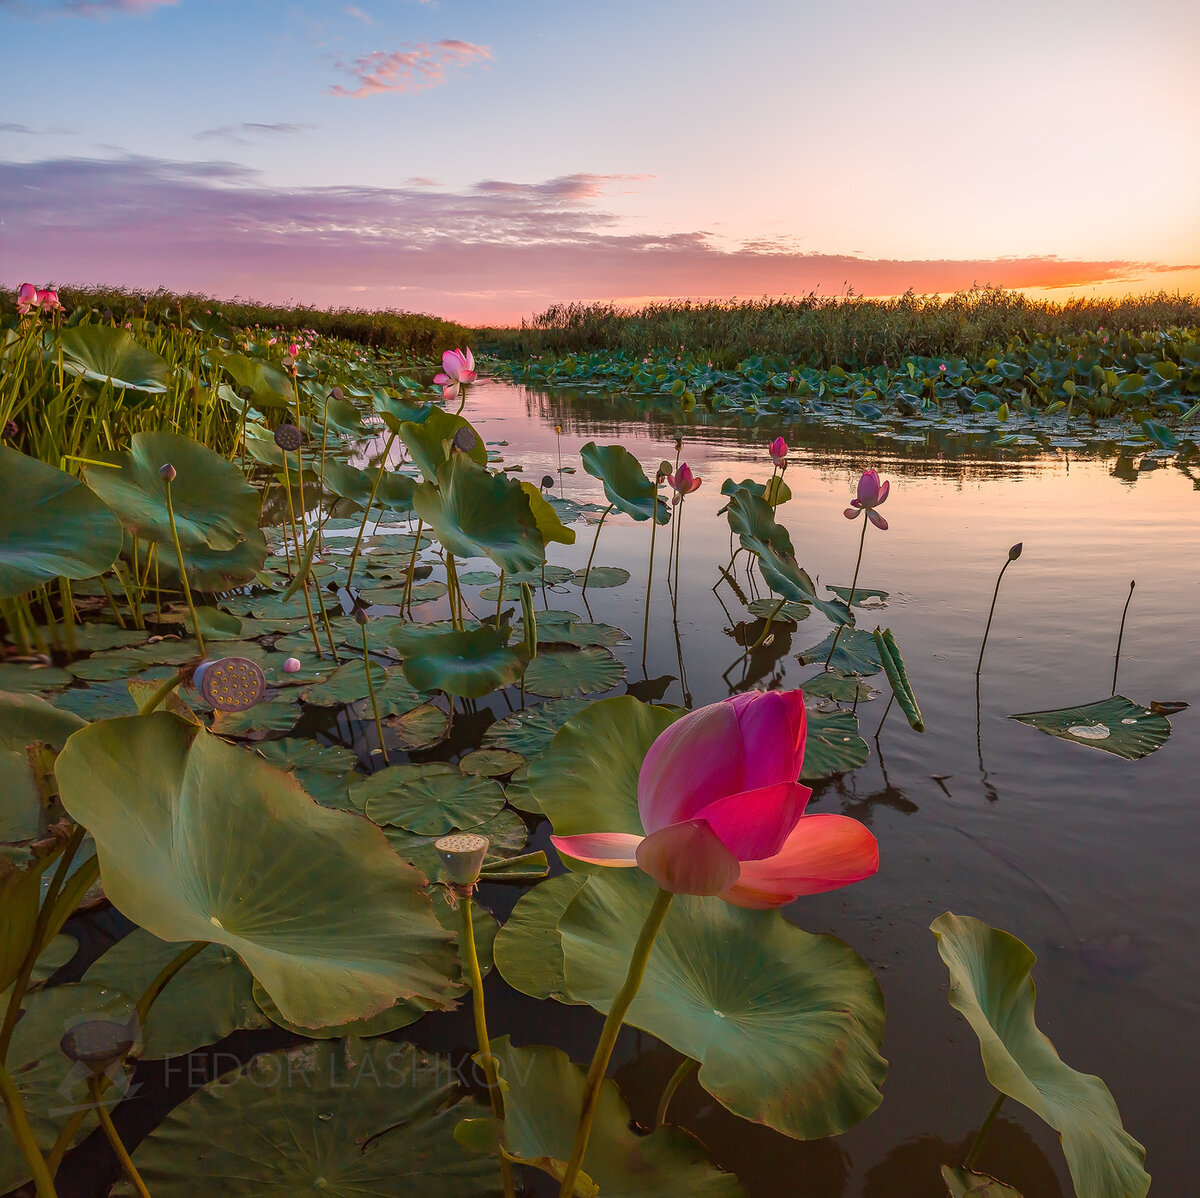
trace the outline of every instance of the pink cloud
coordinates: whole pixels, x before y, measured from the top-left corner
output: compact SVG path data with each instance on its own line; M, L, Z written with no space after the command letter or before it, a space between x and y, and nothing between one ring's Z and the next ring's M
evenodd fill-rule
M628 186L628 177L581 174L531 184L491 180L459 192L440 190L421 178L395 188L339 186L281 190L263 186L247 168L220 162L182 163L132 156L113 160L60 159L30 163L0 163L0 194L6 197L7 252L2 268L9 284L27 277L67 283L106 283L153 290L156 286L270 300L420 310L480 323L514 321L559 301L686 297L701 299L854 291L863 295L944 292L985 284L1022 288L1085 286L1197 268L1120 259L1085 261L1046 256L916 261L801 252L769 242L723 250L702 230L653 235L625 231L594 202L607 191Z
M446 39L433 44L419 43L389 52L375 51L349 62L338 62L335 66L357 80L358 86L352 89L337 83L330 90L331 94L343 97L357 98L388 91L397 92L412 92L424 90L443 83L450 69L460 69L473 62L492 60L491 48L459 40Z
M180 0L43 0L37 6L19 1L9 6L20 12L29 15L71 15L97 19L114 14L147 14L159 8L177 4Z

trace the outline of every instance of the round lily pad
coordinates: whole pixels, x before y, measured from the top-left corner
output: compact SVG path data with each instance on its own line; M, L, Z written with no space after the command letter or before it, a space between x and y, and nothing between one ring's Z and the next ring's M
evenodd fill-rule
M262 743L257 751L274 765L291 774L309 795L324 806L342 808L348 804L348 788L358 760L354 751L338 745L328 745L304 738L288 738Z
M590 646L579 649L549 650L540 653L530 662L525 672L525 686L530 693L551 697L565 697L570 695L600 693L617 685L625 678L625 667L607 648Z
M469 829L472 834L487 837L489 844L483 866L483 873L491 874L506 865L509 859L523 851L529 839L528 827L516 812L506 808L487 820ZM429 879L447 881L448 877L443 863L433 843L442 833L422 835L391 825L384 827L385 835L394 851L404 860L415 866Z
M423 703L401 714L386 717L385 724L405 751L429 748L444 739L449 732L450 724L448 713L433 703Z
M1009 717L1053 736L1114 754L1127 760L1137 760L1155 751L1167 742L1172 726L1167 718L1135 703L1123 696L1116 695L1098 702L1078 707L1020 714Z
M413 687L425 691L439 690L451 695L478 698L518 680L526 668L528 653L521 644L508 645L510 629L484 626L459 632L417 632L409 625L393 629L391 640L404 656L403 673Z
M506 749L477 749L463 756L458 763L460 769L464 774L495 778L509 776L526 763L526 759L520 754Z
M869 758L871 752L866 742L858 733L858 718L849 710L839 710L827 713L809 709L807 716L807 736L801 780L807 782L850 771L864 765Z
M586 584L589 589L601 589L618 587L628 582L631 576L629 572L623 568L614 566L592 566L590 570L580 569L575 571L571 580L574 584L581 587Z
M882 660L873 635L867 631L843 628L839 636L833 631L817 645L799 654L797 659L803 664L824 664L833 648L833 654L828 665L843 674L873 675L882 669ZM832 646L836 635L837 639L836 647Z
M807 603L785 600L780 607L780 600L772 598L762 598L752 601L748 606L748 610L752 615L762 618L773 617L773 621L785 621L794 623L808 618L811 614L811 606Z
M52 666L11 662L0 662L0 690L12 693L22 693L51 691L67 685L73 680L72 675L65 670Z
M467 776L450 763L431 763L426 765L413 764L390 766L359 782L353 787L353 801L376 823L393 825L421 835L443 835L453 830L471 829L496 815L504 805L503 789L491 778Z

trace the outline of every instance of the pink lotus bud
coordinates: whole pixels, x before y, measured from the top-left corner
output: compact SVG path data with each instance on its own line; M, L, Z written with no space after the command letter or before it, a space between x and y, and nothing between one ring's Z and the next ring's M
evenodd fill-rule
M769 446L769 454L773 462L777 467L781 467L786 463L788 452L788 445L782 436L775 439Z
M302 667L300 660L294 657L290 657L285 660L283 667L284 672L291 674L299 672Z

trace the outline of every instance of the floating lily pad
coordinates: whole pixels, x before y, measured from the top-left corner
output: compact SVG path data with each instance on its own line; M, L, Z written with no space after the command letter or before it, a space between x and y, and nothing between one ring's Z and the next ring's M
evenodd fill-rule
M582 647L597 646L609 647L628 642L630 638L624 630L607 624L582 621L577 621L567 625L554 625L544 626L538 617L538 643L570 644Z
M889 599L889 591L856 586L853 591L854 599L853 606L858 608L875 609L886 607ZM851 588L846 586L836 586L827 584L826 589L832 592L846 603L850 603Z
M336 745L326 745L313 740L298 738L265 742L257 750L275 766L291 774L309 795L324 806L342 808L348 804L348 786L358 761L355 751Z
M811 781L850 771L864 765L870 756L869 746L858 733L858 718L853 712L840 710L825 713L809 709L808 713L806 749L801 775L801 781Z
M443 740L449 732L450 722L448 713L433 703L424 703L400 714L384 717L385 726L392 732L402 748L407 751L429 748Z
M378 831L356 816L319 807L286 775L252 753L229 745L170 714L161 713L94 724L75 733L59 758L56 771L65 809L95 836L104 891L119 910L162 940L202 939L224 944L236 951L290 1020L309 1026L366 1017L409 995L439 1000L446 992L455 956L423 893L420 876L397 860Z
M805 696L830 698L840 702L868 701L874 698L875 693L869 685L857 677L830 670L819 674L801 684Z
M878 647L872 634L862 630L843 628L840 635L833 631L817 645L800 653L797 658L803 664L825 664L828 657L830 666L843 674L874 675L882 669L882 663ZM836 648L832 647L837 636ZM834 653L830 659L831 647Z
M158 996L141 1030L144 1042L143 1059L156 1060L182 1055L217 1041L234 1031L269 1026L252 997L252 976L231 949L213 943L186 964ZM89 967L83 981L139 997L165 966L187 947L186 943L167 943L138 927L110 948Z
M116 515L81 481L45 463L0 445L0 510L5 514L0 526L0 597L13 597L59 576L79 580L102 574L111 566L122 549L122 527Z
M526 763L526 759L520 754L506 749L478 749L464 755L458 763L460 770L465 774L496 778L509 776Z
M573 574L571 580L573 584L581 587L585 585L592 589L603 589L621 586L628 582L631 577L629 571L621 567L611 566L593 566L590 570L584 569L576 570Z
M528 841L528 830L524 822L515 811L504 809L488 820L471 828L471 833L488 838L489 844L482 871L491 878L506 869L510 860L522 852ZM445 868L433 843L441 833L423 835L390 825L383 828L389 844L400 857L418 868L427 878L443 882L449 880ZM542 866L546 862L542 853Z
M0 690L12 693L23 693L52 691L67 685L73 680L72 675L66 671L57 667L11 662L0 662Z
M1167 718L1118 695L1094 703L1078 707L1013 715L1009 717L1056 737L1109 752L1128 760L1137 760L1161 748L1170 735L1171 726Z
M420 835L440 836L455 830L471 829L497 815L504 806L504 792L492 778L466 776L454 765L447 763L431 763L422 765L406 764L388 767L353 785L352 801L376 823L397 826Z
M391 632L391 640L404 657L401 669L412 686L424 691L440 690L450 695L477 698L519 680L529 660L527 651L521 644L509 645L510 628L485 626L460 632L442 632L416 631L414 626L395 626Z
M591 646L579 649L550 650L541 652L529 663L525 673L525 684L528 691L534 694L551 697L564 697L572 695L600 693L617 685L625 678L625 667L607 648Z
M276 733L285 733L292 730L301 714L299 706L291 699L277 698L248 709L232 712L214 712L212 730L222 736L251 740L259 740Z
M379 1040L322 1042L255 1056L248 1064L195 1092L138 1146L133 1161L155 1198L192 1198L198 1191L235 1196L279 1195L283 1198L320 1194L336 1198L484 1198L501 1194L496 1160L471 1156L454 1141L454 1128L463 1118L483 1115L483 1109L470 1100L455 1102L458 1091L449 1062L406 1044Z
M938 950L950 973L950 1004L964 1016L979 1039L985 1070L991 1085L1033 1111L1059 1133L1077 1194L1098 1198L1142 1198L1150 1188L1150 1178L1144 1170L1145 1149L1125 1131L1111 1093L1100 1078L1075 1071L1062 1061L1050 1040L1037 1028L1034 1017L1035 987L1030 974L1037 958L1020 939L975 919L946 912L930 925L938 940Z
M140 345L127 330L103 325L88 325L65 329L59 336L58 343L62 351L64 369L70 373L102 383L111 381L113 387L133 389L151 394L162 394L167 391L168 363L156 353Z
M482 747L506 748L521 754L531 761L548 749L557 731L569 720L590 705L590 700L574 698L546 702L501 719L487 729L482 738Z
M811 614L812 608L808 603L785 600L780 607L780 600L771 598L761 598L751 602L747 609L752 615L762 618L773 617L773 621L786 621L794 623L808 618Z

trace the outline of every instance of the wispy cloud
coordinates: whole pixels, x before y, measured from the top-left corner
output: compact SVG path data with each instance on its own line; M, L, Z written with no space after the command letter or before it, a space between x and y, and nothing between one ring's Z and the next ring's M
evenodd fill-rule
M718 298L841 292L848 286L863 295L950 291L981 284L1021 287L1085 286L1196 268L1126 260L1086 261L1051 257L904 261L780 250L761 245L723 249L701 230L654 235L626 231L602 206L603 196L637 183L636 177L579 174L533 183L488 180L461 191L439 190L423 179L398 187L317 187L285 191L263 185L257 172L228 162L179 163L141 156L99 160L64 158L31 163L0 163L0 187L10 239L5 269L10 275L152 288L160 285L215 294L426 310L479 322L512 320L557 301L653 297Z
M316 125L284 122L272 123L245 122L237 124L227 125L201 131L195 135L196 140L220 140L242 145L247 145L262 137L287 136L316 129Z
M115 14L147 14L159 8L176 5L180 0L35 0L0 0L0 10L12 11L22 15L37 17L56 15L102 19Z
M0 134L28 135L33 136L67 136L75 134L76 130L58 126L38 129L27 125L11 122L0 122Z
M454 39L445 39L434 43L408 44L394 51L374 51L348 62L339 61L335 65L358 83L355 88L336 83L330 90L331 94L343 97L358 98L383 92L416 92L442 84L451 70L461 69L474 62L491 60L493 56L489 47Z
M342 10L349 15L357 19L368 25L372 26L376 24L374 18L356 6L347 6Z

